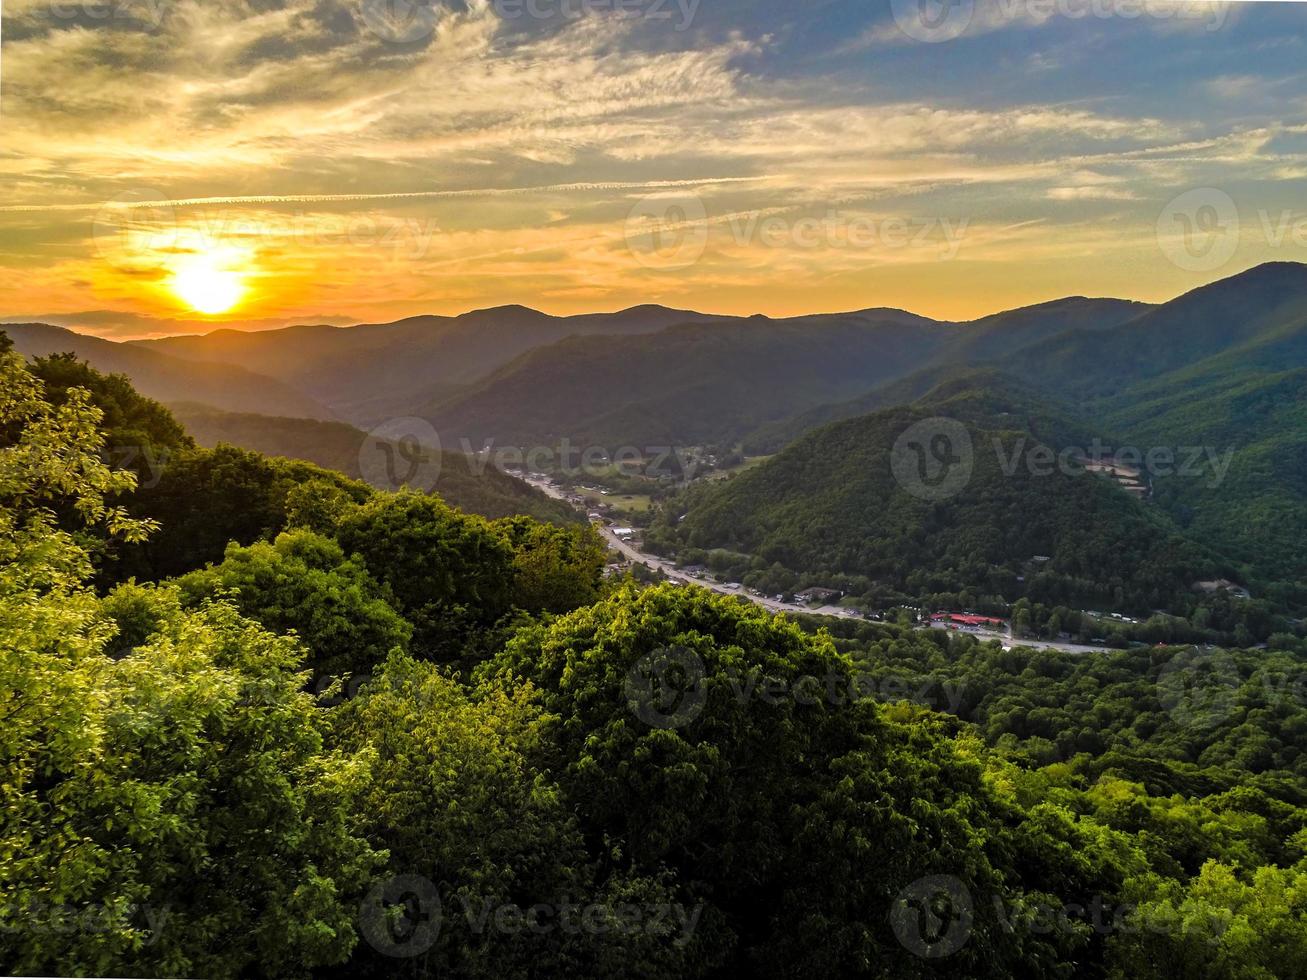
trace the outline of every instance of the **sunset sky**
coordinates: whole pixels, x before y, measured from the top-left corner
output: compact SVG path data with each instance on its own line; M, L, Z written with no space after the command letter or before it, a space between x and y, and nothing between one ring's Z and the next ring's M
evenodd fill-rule
M786 314L891 306L958 319L1075 293L1157 300L1270 259L1307 261L1307 4L1206 4L1097 0L969 0L942 11L907 0L530 0L456 0L396 14L384 0L4 0L1 107L0 319L53 318L114 338L303 322L381 321L516 302L563 314L655 302L713 312Z

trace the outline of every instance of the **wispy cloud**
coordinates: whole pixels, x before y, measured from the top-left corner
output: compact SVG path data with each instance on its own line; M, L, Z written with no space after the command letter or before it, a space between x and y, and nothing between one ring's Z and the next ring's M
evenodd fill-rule
M514 301L565 309L658 300L796 311L795 305L907 305L951 315L988 310L999 268L1031 294L1001 300L1049 298L1060 275L1078 291L1061 259L1137 248L1135 268L1156 267L1159 292L1179 286L1148 242L1159 210L1182 187L1243 183L1266 195L1307 173L1307 100L1299 71L1276 71L1241 56L1268 38L1220 39L1140 19L1138 29L1189 71L1184 104L1169 104L1103 66L1085 91L1057 84L1077 47L1065 41L1012 58L1002 46L1006 31L1075 28L1092 40L1105 22L1067 17L1057 5L978 0L953 62L956 80L939 89L936 62L905 57L905 35L885 10L849 5L842 56L797 62L791 54L799 20L657 32L635 19L598 13L562 22L508 24L483 0L470 0L411 43L392 44L370 28L354 0L124 0L122 18L58 17L46 0L7 0L5 38L0 263L10 311L109 309L142 320L190 325L190 313L166 287L171 261L209 249L238 257L252 287L240 318L274 323L330 308L373 319ZM830 212L864 221L966 222L966 240L945 272L927 249L768 246L730 233L742 218L823 219ZM704 254L691 266L668 271L643 265L626 240L628 217L647 198L697 200L707 229ZM1091 265L1105 293L1118 285L1118 263ZM959 282L955 295L941 296L940 279ZM1000 69L1030 84L1004 87Z

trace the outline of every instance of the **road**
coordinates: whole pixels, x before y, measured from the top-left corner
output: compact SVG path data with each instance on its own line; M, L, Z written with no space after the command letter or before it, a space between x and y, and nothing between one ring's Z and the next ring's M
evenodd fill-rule
M855 611L844 607L827 605L818 607L782 602L770 597L754 595L742 586L731 588L710 578L695 577L678 568L675 563L659 556L643 552L614 533L612 528L601 522L593 522L612 549L627 558L663 572L672 581L700 586L724 595L738 596L776 613L828 616L841 619L861 620L862 616ZM1105 648L1052 641L1036 640L1014 641L1009 631L1002 632L978 629L966 630L983 642L997 639L1007 650L1018 646L1035 649L1050 649L1072 654L1097 653L1104 652ZM548 481L526 476L525 481L553 498L566 502L568 496ZM930 626L915 626L922 630L935 628Z

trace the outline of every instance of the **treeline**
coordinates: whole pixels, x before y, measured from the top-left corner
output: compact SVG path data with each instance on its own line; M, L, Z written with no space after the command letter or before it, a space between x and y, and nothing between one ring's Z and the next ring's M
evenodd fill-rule
M589 530L466 515L430 495L381 493L310 467L247 480L245 463L189 480L191 518L178 499L143 496L134 472L104 462L108 417L94 391L70 386L55 399L17 356L0 352L0 757L5 805L0 812L0 964L7 972L155 976L948 976L1297 977L1307 962L1307 815L1300 758L1303 708L1243 700L1255 661L1237 654L1237 708L1194 736L1185 700L1153 702L1151 687L1190 665L1174 649L1077 672L1080 663L850 623L836 636L697 589L604 582L604 554ZM950 715L917 703L903 685L937 670L978 682L1008 676L991 701L979 691ZM215 522L249 533L220 547L167 533L166 519L186 521L197 536L210 509ZM133 553L149 564L151 581L120 578ZM1073 742L1062 745L1055 699L1065 697ZM1080 744L1096 728L1105 744Z

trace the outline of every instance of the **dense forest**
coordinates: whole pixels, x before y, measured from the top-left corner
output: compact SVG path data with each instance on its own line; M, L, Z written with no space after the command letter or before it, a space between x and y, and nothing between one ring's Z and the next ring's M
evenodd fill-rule
M590 527L465 513L434 494L380 491L329 470L223 446L201 450L166 410L114 379L66 361L36 363L0 351L0 757L3 761L0 963L7 972L155 976L430 976L1307 977L1307 656L1291 636L1271 652L1168 646L1078 658L875 624L796 622L700 589L605 578L606 549ZM1132 518L1166 558L1118 587L1150 595L1211 560L1171 541L1166 526ZM997 558L1044 545L1039 528L1012 546L975 538ZM1098 505L1096 490L1068 489L1067 508ZM1099 583L1091 566L1058 574Z
M816 428L767 461L728 480L693 484L662 506L645 538L648 548L690 562L702 562L767 593L786 592L800 584L832 586L873 610L901 604L972 608L1007 616L1017 603L1059 610L1060 631L1086 639L1111 637L1080 610L1109 610L1139 618L1138 628L1113 627L1119 639L1251 643L1291 629L1307 605L1292 533L1304 511L1291 470L1301 457L1300 392L1277 398L1263 383L1237 385L1249 398L1217 428L1211 417L1227 404L1215 398L1200 406L1179 398L1150 429L1155 446L1168 434L1182 445L1238 445L1226 457L1198 454L1203 472L1187 471L1195 452L1169 451L1173 463L1163 475L1141 474L1138 495L1085 466L1094 446L1132 445L1113 433L1125 430L1140 434L1144 413L1119 409L1101 429L1082 412L992 368L925 375L934 386L906 406L882 409ZM916 429L938 438L941 425L964 450L953 459L961 476L955 491L916 486L920 464L903 441ZM1197 583L1249 583L1251 596L1199 590ZM1253 553L1268 537L1279 542ZM1286 395L1284 378L1272 387ZM1030 625L1044 627L1052 614Z

